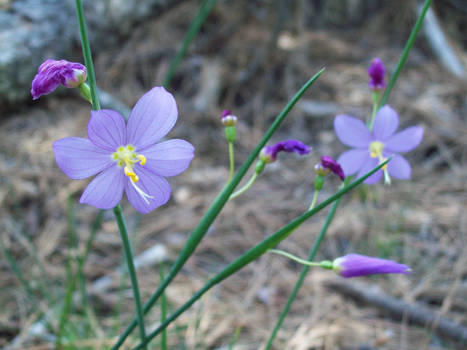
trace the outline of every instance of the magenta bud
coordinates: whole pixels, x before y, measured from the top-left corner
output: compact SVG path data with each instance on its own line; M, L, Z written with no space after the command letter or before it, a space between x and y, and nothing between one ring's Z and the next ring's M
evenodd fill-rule
M328 156L322 156L321 158L321 162L315 166L315 169L318 174L322 176L325 176L332 172L336 175L343 181L345 177L343 170L339 163L332 158Z
M385 69L384 65L380 59L375 57L372 61L370 66L367 71L370 78L369 84L369 88L372 90L383 90L386 86L384 78L385 74Z
M31 92L34 100L38 98L42 95L48 94L55 90L60 84L68 88L74 88L79 86L86 81L87 77L86 67L79 63L69 62L65 60L54 60L48 59L38 68L38 72L32 81Z
M307 154L311 151L310 147L301 142L297 140L285 140L287 141L282 141L275 144L271 146L266 146L261 150L259 158L265 163L271 163L275 161L278 153L282 151L290 153L294 152L301 155Z
M411 272L411 269L407 266L393 261L356 254L350 254L333 260L333 270L341 276L346 278L378 274L390 274L394 273L401 274L406 274Z
M221 121L223 125L227 127L230 126L236 126L238 120L236 116L232 114L230 110L224 110L222 113L221 117Z

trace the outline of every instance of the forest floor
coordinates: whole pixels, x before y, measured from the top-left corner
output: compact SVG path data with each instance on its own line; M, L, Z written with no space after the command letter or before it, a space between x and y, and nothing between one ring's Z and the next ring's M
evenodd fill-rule
M170 86L179 106L179 121L168 137L186 139L196 147L196 155L187 172L170 180L174 195L166 206L140 217L126 201L122 203L137 254L157 245L150 262L138 271L144 301L159 285L159 261L173 262L185 241L228 178L228 151L219 119L222 109L230 109L239 119L235 149L238 166L246 158L274 118L303 83L324 66L326 70L289 115L271 141L296 138L314 147L309 157L280 156L277 162L269 166L248 193L228 203L198 248L166 292L170 311L181 305L211 277L246 250L305 211L312 198L313 168L322 154L337 157L345 149L333 132L333 116L342 112L364 119L371 110L371 96L368 90L366 69L372 57L380 57L392 73L404 44L404 35L393 36L371 23L364 28L344 30L299 30L288 21L278 33L276 44L271 35L271 20L236 10L235 5L223 3L215 11L192 46ZM367 289L375 288L411 305L423 305L436 314L467 328L467 263L466 232L467 134L465 85L442 70L421 37L410 56L388 102L400 115L400 128L420 124L425 130L423 143L407 156L413 168L412 179L358 189L344 198L316 260L328 259L354 252L398 260L412 267L411 275L393 275L359 279ZM62 300L68 251L69 213L73 212L80 248L85 244L96 209L77 202L88 181L71 181L56 167L51 145L54 140L69 136L84 136L90 108L74 92L59 96L49 96L0 122L0 210L1 239L35 291L43 283L53 299ZM300 350L313 349L439 349L462 348L459 342L440 337L435 326L423 327L389 317L389 311L355 301L328 286L338 277L327 271L311 270L277 338L276 349ZM217 286L177 320L168 333L170 349L227 349L236 332L240 332L234 350L262 348L302 268L277 255L267 254ZM195 3L184 3L160 18L140 25L129 39L113 51L103 53L95 60L99 86L130 106L149 88L160 83L196 9ZM134 315L129 279L116 268L123 263L120 238L111 212L107 212L94 242L85 269L95 319L86 339L74 339L76 349L100 349L111 343ZM0 260L0 348L15 340L23 350L53 348L53 334L47 329L31 340L30 329L42 313L57 313L61 304L51 304L37 292L35 301L24 290L5 259ZM327 208L305 223L279 247L305 259L325 218ZM338 189L338 179L329 178L318 200L322 200ZM69 318L76 327L84 322L78 302ZM148 329L159 323L159 305L147 317ZM137 331L127 344L137 344ZM107 276L107 286L97 286Z

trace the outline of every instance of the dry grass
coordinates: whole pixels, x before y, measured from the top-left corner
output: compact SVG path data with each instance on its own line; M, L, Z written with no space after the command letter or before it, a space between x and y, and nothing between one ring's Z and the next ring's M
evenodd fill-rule
M179 123L169 136L184 138L196 145L196 157L188 171L172 180L173 198L167 206L140 218L125 201L124 208L138 253L158 243L166 247L170 261L174 259L186 239L227 179L227 149L218 120L222 108L230 108L239 117L237 159L240 163L256 143L272 119L307 78L326 65L326 72L306 95L305 100L329 102L330 111L344 112L364 118L370 109L371 98L366 88L366 66L371 58L378 55L392 70L400 54L402 42L392 42L388 33L353 30L344 32L283 30L279 37L279 48L261 51L270 38L270 22L251 18L224 3L215 12L180 69L171 88L179 105ZM439 314L466 326L466 225L467 141L465 85L444 73L420 45L414 50L389 102L400 114L402 126L417 124L426 127L423 144L408 156L414 168L412 181L395 183L390 187L362 188L345 198L318 258L330 258L354 251L401 260L415 270L410 276L380 277L366 280L393 295L410 302L423 302ZM62 293L66 247L66 197L78 198L87 181L71 181L56 168L51 146L53 140L67 136L84 136L90 108L75 97L58 98L44 97L37 105L2 121L0 143L0 190L2 239L28 280L41 274L39 260L48 275L46 283L58 297ZM274 139L295 137L313 146L314 150L308 159L284 157L271 166L248 193L227 205L193 256L167 291L171 310L181 305L211 276L237 256L305 210L311 198L312 168L322 153L336 156L343 150L332 131L333 112L309 111L301 104L295 108ZM213 289L188 312L179 318L169 332L169 349L178 349L183 341L188 349L226 349L238 326L242 330L235 349L259 349L266 340L301 269L281 257L266 255ZM277 339L277 349L439 349L457 345L438 338L433 331L390 320L376 309L357 304L324 288L323 281L334 277L323 271L313 271L308 277ZM180 42L195 4L184 4L157 21L147 23L136 29L134 36L114 52L102 54L97 60L98 80L103 87L132 106L145 90L161 81L175 46ZM102 349L134 315L128 282L116 276L109 289L90 299L97 316L96 339L79 339L77 348ZM37 310L48 306L28 299L5 260L0 260L0 346L4 346L36 320ZM116 226L109 212L95 242L85 270L89 284L112 271L121 263L121 248ZM325 216L321 213L298 229L281 247L305 258ZM92 207L74 205L80 245L88 238L90 223L96 212ZM158 266L142 268L139 273L143 297L148 298L159 282ZM20 349L52 349L47 339L24 343ZM320 199L334 192L338 183L330 179ZM158 324L158 308L148 316L148 326ZM258 59L258 68L250 67ZM80 322L76 314L71 319Z

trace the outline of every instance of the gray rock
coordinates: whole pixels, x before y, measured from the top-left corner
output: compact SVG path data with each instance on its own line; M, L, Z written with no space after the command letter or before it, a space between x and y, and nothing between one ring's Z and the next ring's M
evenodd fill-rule
M0 110L4 110L18 103L30 99L30 85L39 65L47 58L75 60L83 61L76 48L80 45L79 33L73 0L13 0L0 7ZM94 53L100 50L114 46L123 38L128 36L135 24L150 17L154 17L183 0L84 0L84 6L91 46Z

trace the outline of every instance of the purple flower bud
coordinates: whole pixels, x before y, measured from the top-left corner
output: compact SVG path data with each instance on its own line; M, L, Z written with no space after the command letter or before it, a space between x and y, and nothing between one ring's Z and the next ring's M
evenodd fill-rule
M60 84L68 88L73 88L77 87L85 82L87 77L86 67L79 63L69 62L65 60L59 60L59 61L48 59L38 68L38 72L32 82L31 93L34 100L38 98L42 95L48 94L55 90Z
M322 156L321 159L321 163L318 164L315 168L318 174L325 176L330 172L332 172L338 176L339 176L342 181L344 181L345 177L344 173L340 165L332 158L328 156Z
M271 146L267 146L262 149L260 155L260 159L265 163L271 163L275 161L278 153L282 151L290 153L293 152L297 153L301 155L307 154L311 151L310 147L297 140L285 140L287 141L282 141L275 144Z
M377 274L388 274L393 273L406 274L411 272L411 269L407 266L393 261L356 254L350 254L333 260L333 270L341 276L346 278Z
M230 110L224 110L222 113L221 117L221 121L223 125L227 127L230 126L236 126L237 122L237 118L236 116L232 114Z
M380 90L384 89L386 85L385 82L384 78L385 72L385 68L382 62L379 58L374 58L372 61L370 66L367 71L370 78L369 87L370 89L375 90Z

